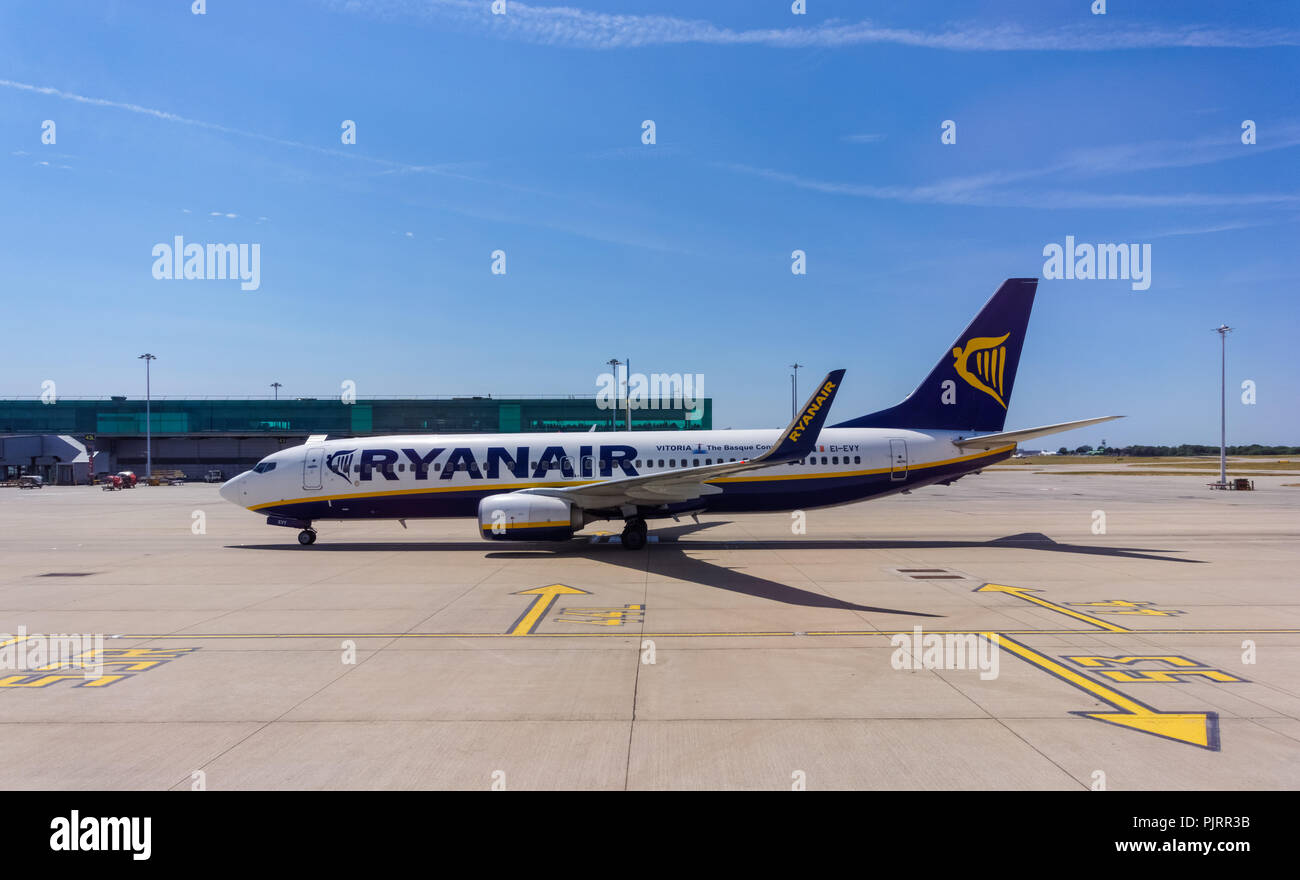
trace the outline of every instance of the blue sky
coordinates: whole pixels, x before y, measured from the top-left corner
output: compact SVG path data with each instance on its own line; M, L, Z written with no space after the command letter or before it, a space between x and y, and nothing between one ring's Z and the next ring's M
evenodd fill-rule
M829 368L849 369L834 416L843 419L895 403L911 390L1004 277L1042 275L1044 245L1065 240L1151 244L1152 285L1140 292L1125 281L1042 281L1007 422L1009 428L1122 412L1128 420L1061 436L1061 443L1218 441L1218 324L1239 328L1229 341L1230 442L1300 443L1300 370L1296 363L1300 148L1300 3L1117 2L1093 16L1089 0L882 3L809 0L807 15L792 15L789 2L568 1L563 7L508 1L501 17L484 2L210 0L202 17L185 2L43 2L0 6L0 234L6 326L0 396L37 395L48 378L62 395L142 394L141 351L153 352L155 394L258 396L279 380L286 396L330 396L349 378L360 394L593 394L604 361L630 356L635 371L703 373L718 427L778 427L789 417L789 363L805 363L803 387ZM243 292L236 281L155 281L151 248L179 234L189 242L259 243L261 288ZM793 249L807 252L807 275L789 272ZM1238 402L1243 379L1257 383L1255 406ZM494 249L507 252L507 275L489 272ZM342 120L357 122L357 144L340 143ZM957 143L940 144L942 120L957 122ZM1258 143L1240 143L1244 119L1256 121ZM655 120L657 144L640 143L644 119ZM56 122L56 144L40 141L45 119Z

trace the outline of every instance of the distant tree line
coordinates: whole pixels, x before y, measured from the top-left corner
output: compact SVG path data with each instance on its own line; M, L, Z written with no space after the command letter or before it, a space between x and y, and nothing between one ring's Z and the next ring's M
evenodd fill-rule
M1072 450L1062 446L1058 450L1059 455L1098 455L1144 457L1175 456L1181 457L1215 455L1219 454L1219 446L1183 444L1176 446L1133 445L1122 447L1095 448L1089 445L1082 445ZM1244 446L1228 446L1225 451L1230 455L1300 455L1300 446L1269 446L1253 444Z

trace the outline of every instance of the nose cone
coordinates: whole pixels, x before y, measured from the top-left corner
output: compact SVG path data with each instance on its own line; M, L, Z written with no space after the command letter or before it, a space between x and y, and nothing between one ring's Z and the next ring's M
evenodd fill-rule
M225 500L242 506L242 487L241 485L245 477L243 473L225 482L220 488L219 493Z

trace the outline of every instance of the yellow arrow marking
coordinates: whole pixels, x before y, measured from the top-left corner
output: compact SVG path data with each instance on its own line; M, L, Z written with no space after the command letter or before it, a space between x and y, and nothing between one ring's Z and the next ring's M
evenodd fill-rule
M1019 587L988 583L976 588L975 592L997 592L1010 594L1029 602L1059 613L1084 621L1101 628L1113 632L1131 632L1132 630L1089 615L1084 614L1029 594L1042 591L1029 588Z
M529 595L538 597L513 625L507 635L516 636L525 636L531 634L543 618L549 608L559 595L586 595L590 592L560 584L554 584L519 592L514 595Z
M1125 727L1164 738L1183 742L1214 751L1219 751L1218 713L1165 713L1157 710L1076 672L1002 634L992 634L1001 647L1058 678L1122 710L1116 713L1072 712L1077 715Z

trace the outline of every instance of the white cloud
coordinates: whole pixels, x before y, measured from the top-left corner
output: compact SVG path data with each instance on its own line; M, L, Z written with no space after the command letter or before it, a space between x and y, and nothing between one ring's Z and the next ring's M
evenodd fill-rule
M879 26L870 21L848 22L832 20L813 26L758 29L732 29L704 20L668 16L606 13L565 6L534 6L515 0L509 0L506 15L493 15L484 0L326 0L326 4L342 12L367 14L380 19L417 18L441 25L449 20L525 42L574 48L611 49L680 44L754 45L778 48L830 48L882 44L957 51L1093 51L1122 49L1293 46L1300 45L1300 30L1281 28L1230 28L1192 25L1172 28L1146 25L1068 26L1034 31L1015 24L988 25L972 23L952 24L933 31Z

